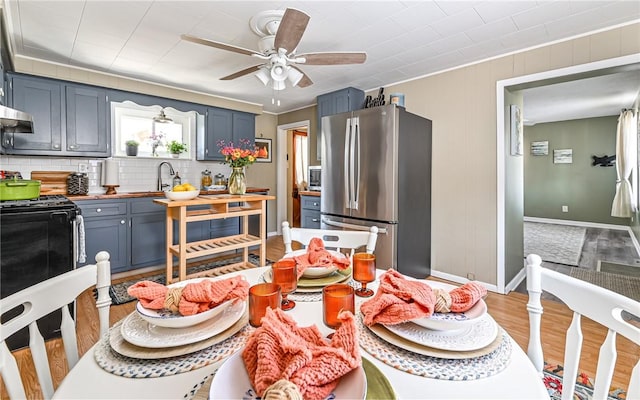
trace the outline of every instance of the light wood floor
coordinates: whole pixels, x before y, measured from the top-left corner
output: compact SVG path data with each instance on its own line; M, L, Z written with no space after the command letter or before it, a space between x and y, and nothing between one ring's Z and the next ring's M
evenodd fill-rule
M508 295L490 293L486 300L491 315L514 339L525 351L528 343L528 315L526 310L527 296L521 293L513 292ZM565 332L570 323L572 315L566 307L556 302L543 300L544 311L542 327L542 336L545 360L550 363L562 364ZM90 290L81 295L78 300L77 325L80 354L84 354L98 339L98 329L97 312L92 294ZM595 373L599 348L606 334L606 330L585 317L582 324L584 337L583 354L580 369L593 378ZM617 346L618 356L613 382L613 386L626 388L633 367L640 357L640 348L625 338L618 336ZM33 364L28 350L20 350L15 352L29 399L38 399L42 397L37 379L33 372ZM64 353L60 340L52 340L47 342L50 363L54 379L54 387L57 387L67 371ZM284 250L281 236L270 237L267 244L267 259L276 260L282 257ZM134 310L135 302L111 307L110 320L111 326ZM8 396L3 385L0 399L7 399Z

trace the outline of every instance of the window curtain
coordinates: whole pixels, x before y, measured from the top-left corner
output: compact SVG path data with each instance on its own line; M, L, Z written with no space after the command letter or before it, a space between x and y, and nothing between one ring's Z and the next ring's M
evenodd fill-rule
M306 172L308 168L308 158L307 135L303 132L295 131L294 134L295 163L296 175L296 183L299 188L303 189L307 186L306 178Z
M612 206L611 216L615 217L630 218L636 210L637 206L635 192L636 188L631 182L631 177L634 169L637 165L638 152L637 141L637 117L632 110L623 110L618 120L616 142L616 170L617 174L616 191Z

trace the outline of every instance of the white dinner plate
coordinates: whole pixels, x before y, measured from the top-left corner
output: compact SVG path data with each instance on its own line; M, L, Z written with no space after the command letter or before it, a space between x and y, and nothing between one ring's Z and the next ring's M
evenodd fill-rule
M495 340L499 330L496 321L488 314L486 314L474 322L458 330L432 330L415 324L411 322L407 322L395 325L383 325L389 331L405 339L418 344L438 349L453 351L470 351L479 349L487 346Z
M303 272L302 276L306 278L319 278L327 276L338 270L334 265L333 267L309 267ZM292 253L285 254L284 258L292 258L303 255L307 253L307 249L301 249L293 251ZM347 259L347 256L337 251L331 250L326 250L331 253L334 257Z
M245 400L258 398L252 386L241 356L243 349L230 356L217 371L212 381L209 394L209 399L241 399ZM359 367L348 373L341 378L338 385L332 394L327 398L336 400L347 399L365 399L367 386L365 373L363 367Z
M459 330L467 327L477 321L487 313L487 306L484 300L480 299L473 307L465 312L459 313L433 313L431 317L427 318L421 318L410 321L425 328L435 330ZM452 285L443 283L436 281L432 281L418 280L427 284L433 289L441 289L449 291L453 289ZM417 280L408 276L409 279Z
M175 313L165 309L159 310L146 309L139 301L136 306L136 310L139 314L141 318L151 324L163 327L172 328L183 328L196 325L214 317L223 312L226 308L230 306L234 300L233 299L225 302L209 310L196 314L188 316L184 316L176 312ZM168 286L173 288L173 285Z
M231 326L241 318L245 311L246 307L246 301L239 300L234 302L221 313L214 317L199 324L190 327L182 328L168 328L150 324L141 318L137 312L134 312L125 318L121 326L121 333L123 338L130 343L138 346L150 348L162 348L179 346L194 343L208 338L222 332Z

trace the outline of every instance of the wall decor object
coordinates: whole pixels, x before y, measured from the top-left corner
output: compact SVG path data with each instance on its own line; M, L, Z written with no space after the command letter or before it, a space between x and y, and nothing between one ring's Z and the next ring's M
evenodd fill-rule
M615 154L610 156L605 155L601 157L600 157L593 155L592 157L593 159L592 166L611 167L615 166L616 159L616 155Z
M534 141L536 142L531 142L531 154L535 156L544 156L548 155L548 146L549 142L547 141Z
M520 108L516 105L510 105L510 114L511 128L510 126L511 155L517 156L518 155L523 155L523 121L522 114Z
M258 156L256 160L258 162L268 162L268 163L272 162L271 150L272 148L272 139L259 138L255 138L255 145L258 150Z
M572 163L572 149L557 149L559 150L554 150L554 163L557 164L568 164Z

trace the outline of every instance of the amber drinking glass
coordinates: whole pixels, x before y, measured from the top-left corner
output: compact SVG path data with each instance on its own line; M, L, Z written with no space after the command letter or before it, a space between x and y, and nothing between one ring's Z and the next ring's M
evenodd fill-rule
M281 301L281 289L279 285L272 283L262 283L251 286L249 290L249 322L251 326L256 327L261 326L261 320L266 313L267 308L275 309L280 307Z
M341 321L338 317L339 313L343 311L350 311L355 314L355 305L354 288L346 284L332 284L323 288L322 296L323 306L323 320L324 324L333 329L337 329L341 325Z
M355 253L353 256L353 279L356 281L361 283L361 288L355 290L355 294L360 297L369 297L373 295L373 290L366 288L367 283L375 281L376 275L376 259L375 255L367 253Z
M286 311L294 308L296 304L294 301L287 298L288 294L294 292L297 288L297 269L295 261L292 259L285 259L274 263L272 266L272 282L276 284L280 285L282 297L281 309Z

